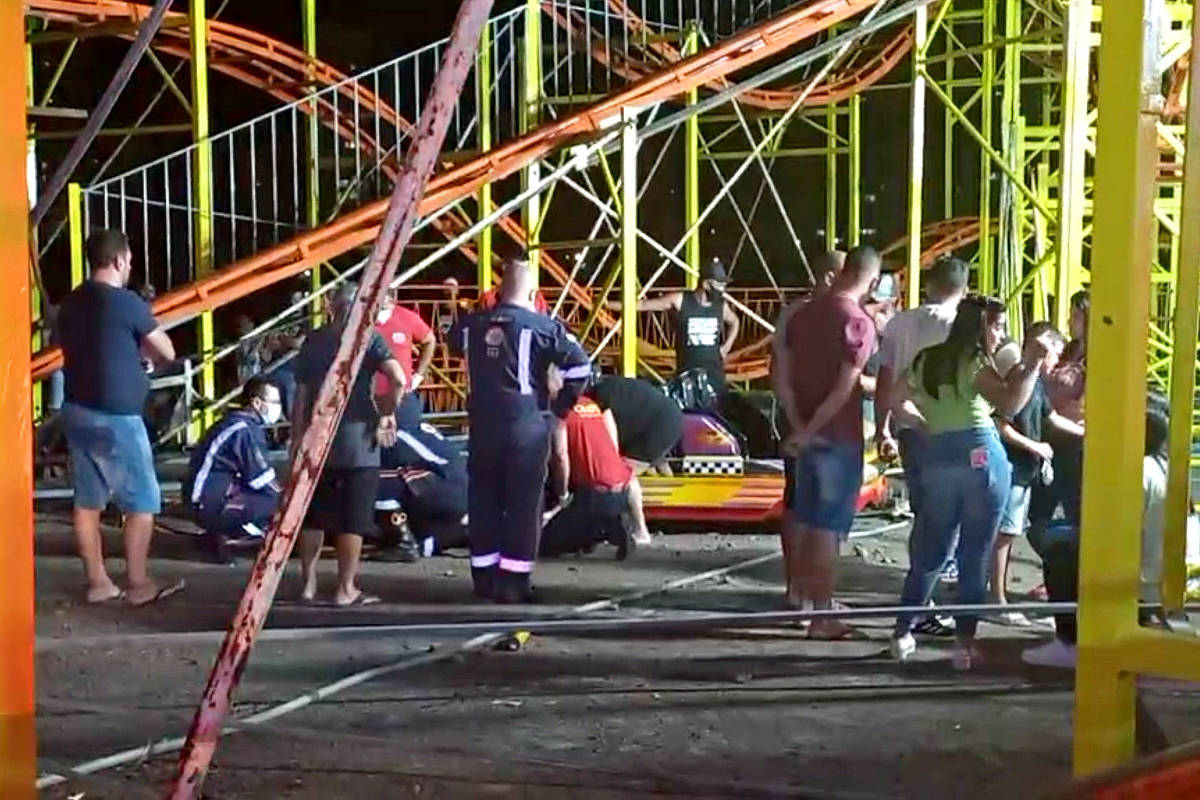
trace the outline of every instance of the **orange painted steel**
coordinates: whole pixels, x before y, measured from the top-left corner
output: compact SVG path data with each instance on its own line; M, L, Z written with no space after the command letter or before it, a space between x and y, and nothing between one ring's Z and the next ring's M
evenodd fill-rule
M836 72L830 74L807 95L804 106L820 106L840 102L878 82L910 53L913 41L912 25L902 27L881 49L860 48L853 59ZM678 49L656 37L648 24L631 10L622 0L608 0L608 5L622 20L631 33L645 34L645 50L661 59L660 64L618 59L601 47L593 48L591 56L625 78L634 79L642 77L661 64L678 62L682 57ZM752 89L740 94L739 101L746 105L771 110L787 110L809 87L804 83L785 87ZM570 35L586 23L583 13L572 13L569 17L551 2L543 1L543 11ZM728 81L718 80L705 87L716 92L728 87ZM871 57L860 63L857 58L873 53ZM638 44L631 35L630 45Z
M924 226L921 233L922 247L920 262L922 267L928 267L941 256L978 241L980 237L980 223L978 217L958 217L930 223ZM901 237L879 251L885 257L898 253L903 254L908 244L908 237Z
M0 62L9 78L0 85L0 275L0 289L6 299L6 335L0 338L0 364L4 365L5 379L0 387L0 445L9 453L7 466L0 475L0 507L5 508L4 534L0 539L0 562L5 590L0 613L0 797L21 800L35 798L36 761L34 641L34 561L32 391L29 376L29 340L31 301L28 225L29 204L26 189L26 107L24 22L20 4L5 4L0 11Z
M523 167L566 144L594 137L624 107L649 105L724 78L744 68L777 55L793 45L873 6L875 0L823 0L785 13L635 83L592 106L538 128L528 134L444 172L431 181L419 209L423 217L470 196L482 186L512 176ZM166 325L177 324L277 283L374 240L387 202L378 201L342 216L328 224L247 258L197 281L161 296L154 304L155 315ZM61 364L61 354L55 347L36 354L33 366L34 378L43 377ZM67 0L35 0L50 5Z

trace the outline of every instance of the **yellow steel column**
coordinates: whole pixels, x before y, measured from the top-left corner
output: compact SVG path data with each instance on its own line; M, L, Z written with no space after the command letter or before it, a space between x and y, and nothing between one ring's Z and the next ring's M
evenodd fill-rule
M306 114L305 173L305 222L310 230L320 226L319 181L319 147L320 121L317 113ZM301 0L302 45L307 59L305 73L306 84L305 93L315 91L317 87L312 69L317 53L316 10L314 0ZM322 322L322 302L315 296L321 286L321 265L317 264L309 273L310 289L314 296L310 310L312 326L317 328Z
M699 174L700 142L699 131L700 119L698 114L693 114L684 121L684 150L685 154L684 179L684 199L685 205L684 228L693 232L688 236L685 246L685 260L690 269L684 277L686 287L692 289L697 287L701 263L700 230L693 228L700 215L700 179ZM684 47L684 54L689 56L699 52L699 24L693 21L689 25ZM693 106L698 102L698 89L693 89L686 94L686 103Z
M70 284L72 288L79 286L85 280L83 217L83 203L81 185L73 182L68 184L67 190L68 204L68 219L70 262Z
M910 139L908 205L908 255L906 275L906 303L909 308L915 307L920 302L920 269L924 159L925 105L926 83L923 66L927 40L928 14L926 6L920 6L914 13L913 78L910 108Z
M1060 330L1066 330L1069 316L1068 299L1081 285L1079 278L1082 262L1085 175L1092 9L1091 0L1067 0L1065 29L1065 58L1061 96L1062 117L1060 150L1058 224L1056 240L1055 323Z
M1182 209L1178 217L1180 229L1175 303L1172 336L1173 348L1170 390L1171 416L1168 473L1168 487L1163 548L1161 599L1167 611L1179 611L1184 601L1186 581L1186 525L1190 504L1191 450L1193 442L1192 427L1196 380L1196 346L1200 315L1200 58L1192 57L1189 68L1187 118L1185 146ZM1200 53L1200 19L1195 19L1192 28L1192 53Z
M493 79L492 58L492 41L491 22L483 27L478 58L476 64L476 83L478 118L478 137L480 153L486 152L492 148L492 83ZM477 287L480 294L492 288L493 276L493 226L489 225L481 229L477 237ZM481 219L492 212L492 185L486 182L478 191L478 211Z
M1076 676L1074 766L1076 774L1088 774L1114 765L1134 755L1134 675L1122 669L1120 644L1136 635L1142 513L1142 471L1145 403L1145 361L1157 153L1155 123L1158 114L1150 95L1157 91L1156 45L1155 0L1106 4L1099 53L1099 86L1089 349L1086 402L1089 429L1106 435L1086 437L1079 579L1079 658Z
M852 248L860 245L862 224L861 215L861 156L862 152L861 135L861 111L862 95L856 94L848 99L848 125L849 129L848 148L848 197L849 203L847 220L848 230L847 245Z
M30 124L28 128L25 178L27 186L27 197L32 200L37 194L37 186L36 125ZM30 290L30 307L32 323L37 325L33 330L30 343L32 352L40 351L43 342L41 319L46 298L42 297L37 285ZM24 82L27 106L31 107L35 105L34 88L33 54L32 44L25 43L25 63ZM40 420L43 415L44 402L42 382L36 382L32 388L32 411L34 420ZM38 233L35 225L30 232L30 244L31 252L36 252L38 248ZM40 265L35 264L34 268L40 270Z
M638 293L637 256L637 230L638 176L637 161L638 141L635 110L627 108L622 111L621 192L621 320L621 374L627 377L637 377L637 299Z
M527 132L537 127L540 121L542 98L542 80L541 13L540 0L526 0L525 23L522 56L523 75L519 113L521 133ZM527 252L534 276L540 283L540 250L538 246L538 229L541 223L542 199L540 194L534 193L525 204L523 223L527 233ZM535 158L522 172L522 188L527 189L540 181L540 162Z
M836 104L830 103L826 108L827 133L826 152L826 219L825 223L826 233L826 250L831 251L837 249L837 232L838 188L837 184L838 170L837 156L838 144L838 113Z
M212 154L209 140L208 69L207 45L208 35L205 0L189 0L189 22L192 77L192 111L194 148L192 152L192 173L194 229L194 277L199 278L208 275L214 268L212 200ZM200 371L200 392L207 399L216 398L215 367L209 358L215 347L212 311L202 313L199 320L199 349L204 363ZM203 429L212 423L212 410L206 410L201 414L193 414L188 431L189 444L198 441Z
M4 334L0 339L0 363L4 363L7 377L0 389L0 446L9 454L7 466L0 474L0 508L5 508L4 536L0 538L0 572L4 587L4 601L0 606L0 757L0 797L18 800L35 798L36 736L34 721L34 573L32 495L32 421L30 417L30 275L28 224L30 207L26 187L26 104L24 76L24 27L23 4L11 1L0 6L0 61L9 65L0 87L0 153L0 291L8 302Z
M993 239L991 232L992 224L992 187L993 163L988 153L981 150L980 156L979 239L979 290L985 294L994 294L996 285ZM990 0L983 5L982 39L985 49L981 56L981 131L988 141L994 141L995 132L994 115L996 64L996 52L993 44L998 3Z

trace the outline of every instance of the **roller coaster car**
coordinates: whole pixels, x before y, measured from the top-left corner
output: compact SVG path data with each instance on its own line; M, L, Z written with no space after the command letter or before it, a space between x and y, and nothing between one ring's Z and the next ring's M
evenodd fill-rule
M765 392L753 395L734 394L725 411L740 422L736 428L727 418L710 411L684 411L684 431L671 464L676 474L671 477L648 475L641 477L647 519L674 527L702 524L718 527L752 528L775 527L784 510L784 485L774 398ZM865 450L863 483L858 500L858 511L883 505L888 497L888 485L873 445L873 425L869 420L864 424Z

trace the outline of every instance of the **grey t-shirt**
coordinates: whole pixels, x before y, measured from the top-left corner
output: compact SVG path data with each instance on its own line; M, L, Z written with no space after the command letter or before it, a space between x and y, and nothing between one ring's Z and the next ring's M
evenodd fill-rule
M380 466L380 453L374 439L378 416L372 397L373 377L384 362L394 359L383 337L373 329L367 350L331 447L325 466L336 468L376 468ZM340 341L341 327L325 326L314 331L307 337L296 358L296 380L306 387L311 403L316 397L325 375L334 360Z

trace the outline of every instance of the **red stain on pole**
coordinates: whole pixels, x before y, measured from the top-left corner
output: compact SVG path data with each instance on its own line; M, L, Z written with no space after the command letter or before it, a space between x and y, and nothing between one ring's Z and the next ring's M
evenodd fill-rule
M492 5L492 0L463 0L443 63L431 89L414 141L406 155L379 236L375 243L337 353L315 401L312 421L301 440L281 503L210 676L183 749L170 797L180 800L198 797L238 682L271 605L288 558L298 536L337 425L343 413L351 386L361 366L373 322L374 312L394 275L419 213L418 206L433 171Z

